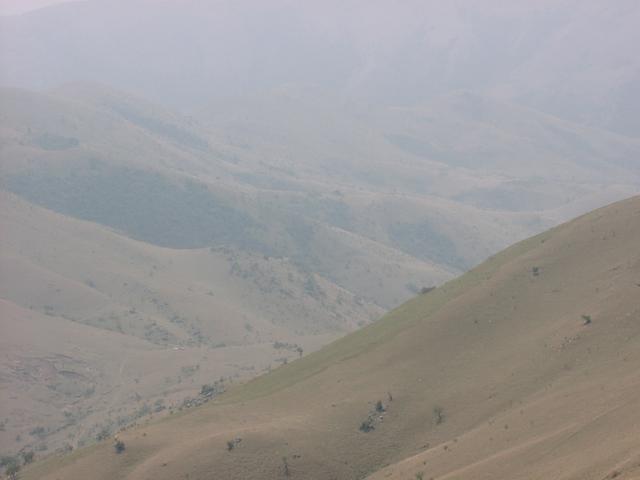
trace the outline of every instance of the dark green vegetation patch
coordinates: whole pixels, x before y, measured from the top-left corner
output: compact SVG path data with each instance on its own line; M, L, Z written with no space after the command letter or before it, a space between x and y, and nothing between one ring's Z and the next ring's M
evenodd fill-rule
M97 162L90 167L71 171L55 172L39 169L26 174L10 176L5 179L4 186L11 191L35 203L60 213L105 225L121 231L131 237L162 246L177 248L195 248L213 245L229 244L257 250L262 250L257 240L260 227L251 217L241 212L209 190L205 185L191 181L171 181L160 174L123 167L113 167Z

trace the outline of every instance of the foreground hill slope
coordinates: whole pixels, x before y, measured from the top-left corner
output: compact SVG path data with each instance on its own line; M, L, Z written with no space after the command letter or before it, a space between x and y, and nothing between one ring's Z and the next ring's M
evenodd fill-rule
M302 359L226 393L215 403L119 434L127 449L116 455L111 441L31 466L23 478L232 479L263 478L329 479L366 478L414 478L422 472L425 478L512 479L555 478L572 479L635 478L640 474L640 273L640 196L596 211L505 250L462 277L405 304L376 323Z

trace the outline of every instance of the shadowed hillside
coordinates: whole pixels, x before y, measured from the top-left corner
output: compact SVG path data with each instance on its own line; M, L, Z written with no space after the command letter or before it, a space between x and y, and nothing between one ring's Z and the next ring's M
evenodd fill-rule
M462 207L453 232L445 234L447 250L439 257L421 253L420 259L387 239L388 220L377 218L380 213L379 202L385 204L394 199L347 185L337 188L335 183L310 175L290 175L291 165L280 166L266 154L239 148L224 141L224 135L125 94L102 87L88 85L59 90L47 95L11 89L3 89L0 100L5 112L0 119L2 150L2 186L34 203L63 214L109 226L130 237L164 247L185 248L231 247L257 255L290 260L301 270L322 275L368 302L386 308L396 305L423 286L437 284L451 277L458 269L455 262L474 263L509 239L519 238L532 227L516 225L494 232L490 225L494 213L475 212L485 241L473 242L473 228L460 222L466 211ZM415 211L425 202L399 199L398 209ZM206 149L186 147L181 140L193 137L209 145ZM433 205L441 218L448 207ZM512 223L527 223L531 216L524 215Z
M316 352L224 394L215 403L119 434L127 449L117 455L111 441L33 466L24 471L24 478L64 479L102 478L152 479L341 478L572 479L636 478L640 472L638 452L640 397L640 249L640 196L604 208L508 248L466 274L429 293L422 294L386 315L383 319Z

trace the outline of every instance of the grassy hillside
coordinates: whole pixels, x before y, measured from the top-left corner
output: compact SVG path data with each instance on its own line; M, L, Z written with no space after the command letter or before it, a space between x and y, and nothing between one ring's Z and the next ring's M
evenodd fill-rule
M371 303L390 309L408 298L422 286L439 284L510 244L575 215L634 193L640 180L633 164L640 151L639 141L582 127L530 110L476 95L454 94L413 109L347 105L330 96L305 88L285 88L243 100L206 105L197 119L182 116L128 94L97 85L74 84L43 94L13 89L2 89L0 127L2 186L48 209L108 226L136 239L171 248L233 247L256 254L290 259L301 269L320 274Z
M362 301L320 275L302 271L290 262L230 248L179 250L158 247L126 238L93 223L75 220L29 204L15 195L0 192L0 228L3 233L0 243L0 291L4 358L0 371L0 387L6 394L1 421L0 450L4 455L23 449L46 448L50 452L67 444L74 446L93 441L102 429L113 430L135 419L136 412L151 411L158 400L162 405L161 411L181 404L185 397L197 395L202 385L224 378L251 377L266 369L299 356L298 346L307 352L382 315L382 309ZM28 433L39 428L46 429L36 436Z
M171 479L322 478L470 478L556 478L571 479L636 478L640 471L638 453L640 338L638 292L640 280L640 196L598 210L507 249L468 273L395 309L380 321L342 339L317 352L226 393L212 404L119 434L127 449L117 455L110 440L95 447L33 465L24 472L24 479L85 478Z
M377 219L377 202L390 203L394 198L351 186L338 190L335 184L315 176L295 178L260 152L240 148L226 141L223 134L200 127L197 123L125 94L95 85L74 85L46 95L4 88L1 97L2 186L34 203L61 213L111 227L130 237L161 246L176 248L232 247L256 255L289 259L308 273L319 273L367 301L385 307L398 304L422 285L434 285L451 277L458 267L444 258L422 254L419 259L386 239L384 232L389 226ZM460 256L470 264L505 241L484 226L485 238L477 252L456 244L450 248L466 251ZM500 232L512 239L522 235L526 227L516 227ZM478 221L487 225L493 215L477 212ZM190 146L190 136L200 139ZM371 281L361 281L363 271ZM469 226L465 236L473 234Z

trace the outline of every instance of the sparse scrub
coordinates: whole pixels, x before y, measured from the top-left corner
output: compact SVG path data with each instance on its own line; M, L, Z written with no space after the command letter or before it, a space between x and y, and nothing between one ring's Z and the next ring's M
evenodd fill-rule
M47 432L45 428L41 426L39 426L34 428L28 433L32 436L35 436L39 438L41 438L45 436Z
M366 433L375 430L374 422L372 417L370 415L367 419L362 422L359 429L363 432Z
M4 467L8 467L14 464L18 464L19 462L18 458L14 456L9 455L5 455L0 458L0 466Z
M0 466L4 467L6 475L10 479L16 479L18 473L20 469L20 463L18 458L14 456L7 455L0 458Z
M18 473L20 470L20 465L16 463L8 466L7 467L5 471L6 474L9 480L17 480L18 478Z
M387 409L381 399L376 401L372 410L368 413L367 417L361 424L359 430L365 433L375 430L376 424L382 421L384 415ZM392 397L389 392L388 395L391 402Z
M210 384L203 384L201 388L200 395L205 396L209 396L216 392L216 388L214 385Z
M298 353L301 357L303 350L298 344L294 344L285 342L275 341L273 344L273 348L277 350L281 350L282 349Z
M96 436L96 441L101 441L105 440L111 435L111 431L109 427L105 426L100 430Z
M154 402L154 406L153 411L156 413L158 413L166 409L166 405L164 403L164 399L158 399Z

